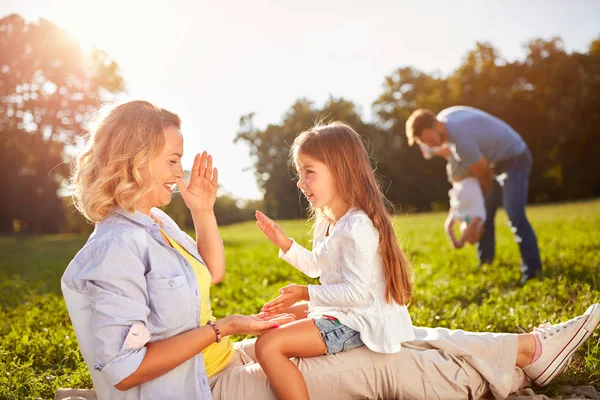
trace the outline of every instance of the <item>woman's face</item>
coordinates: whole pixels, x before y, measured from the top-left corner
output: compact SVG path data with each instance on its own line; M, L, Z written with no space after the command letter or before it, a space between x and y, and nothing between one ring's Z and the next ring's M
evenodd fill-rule
M155 185L154 189L141 198L136 205L136 209L149 215L151 207L158 207L166 205L170 203L172 194L176 184L176 179L184 177L184 173L181 163L181 158L183 155L183 137L179 129L172 127L164 129L165 139L165 144L157 158L152 161L149 166L150 173L153 178Z

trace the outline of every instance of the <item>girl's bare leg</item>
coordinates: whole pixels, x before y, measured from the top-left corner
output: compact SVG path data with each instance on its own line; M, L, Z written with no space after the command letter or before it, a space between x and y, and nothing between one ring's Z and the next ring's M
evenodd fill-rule
M308 400L309 398L307 386L302 375L296 366L288 358L293 357L312 357L327 354L326 346L313 320L304 318L300 320L266 332L257 339L255 347L256 357L279 399L284 400Z
M297 320L299 320L307 318L308 306L308 302L299 302L288 308L285 312L290 314L294 314Z

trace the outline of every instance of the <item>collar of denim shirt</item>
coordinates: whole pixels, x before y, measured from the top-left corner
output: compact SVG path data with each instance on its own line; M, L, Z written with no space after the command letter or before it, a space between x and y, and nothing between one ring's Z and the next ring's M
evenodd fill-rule
M120 206L117 206L114 211L116 213L121 215L134 222L147 228L153 225L157 225L154 219L147 215L135 209L133 213L129 211Z
M136 210L134 212L130 212L120 206L116 206L114 212L146 228L157 241L162 242L159 231L159 224L151 217L146 214ZM179 237L178 232L174 230L172 226L164 220L165 224L161 228L174 240L190 254L201 263L205 265L203 258L192 249L186 241Z

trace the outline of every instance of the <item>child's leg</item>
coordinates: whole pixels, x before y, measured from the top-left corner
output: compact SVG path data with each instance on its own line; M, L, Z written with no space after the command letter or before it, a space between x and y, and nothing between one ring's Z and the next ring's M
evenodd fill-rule
M313 320L306 318L266 332L257 339L255 347L256 357L279 399L309 399L307 387L302 374L289 358L294 357L312 357L327 354L327 348Z
M453 210L451 209L445 222L445 230L446 234L450 241L452 245L455 249L461 248L464 244L462 242L456 239L454 231L454 225L456 221L455 220L453 214Z
M308 302L299 302L288 308L285 312L286 313L295 315L296 319L299 320L307 318L308 306Z

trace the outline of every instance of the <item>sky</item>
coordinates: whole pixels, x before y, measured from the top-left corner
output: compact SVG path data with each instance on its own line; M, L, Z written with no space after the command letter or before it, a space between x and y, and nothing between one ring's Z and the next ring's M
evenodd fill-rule
M409 65L430 73L436 71L446 75L457 68L468 51L473 49L476 41L489 41L508 61L524 57L523 44L534 38L561 37L567 51L586 51L591 41L600 36L600 1L594 0L413 1L372 0L368 1L308 0L297 1L235 0L218 2L177 0L164 1L112 0L1 0L0 18L15 12L31 22L43 17L66 30L85 47L95 46L107 52L119 65L128 89L118 100L144 99L180 114L185 141L183 167L189 169L195 154L207 150L212 154L219 171L221 190L239 198L254 199L262 197L251 170L252 164L247 145L233 143L241 116L254 111L256 127L279 123L283 115L298 98L305 97L321 106L330 96L342 97L359 105L366 120L371 118L371 105L383 90L384 78L398 68Z

